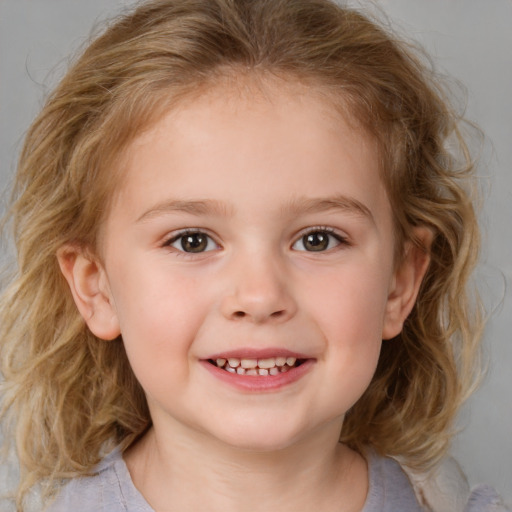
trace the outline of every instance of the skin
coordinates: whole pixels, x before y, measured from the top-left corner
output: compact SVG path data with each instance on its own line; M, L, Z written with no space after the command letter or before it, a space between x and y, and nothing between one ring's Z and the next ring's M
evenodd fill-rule
M379 174L377 150L372 140L312 93L269 86L265 94L213 90L171 111L131 144L123 160L123 179L101 234L100 256L94 257L72 246L63 248L58 257L78 307L93 333L109 341L121 334L132 368L146 392L154 428L124 455L134 483L155 510L319 510L361 511L369 488L365 459L337 442L344 415L369 385L378 360L382 340L396 337L413 305L429 257L411 247L398 268L393 259L395 245L391 208ZM310 366L298 379L271 390L244 390L220 379L205 367L205 360L226 351L255 349L288 350L306 355ZM204 252L188 253L181 246L183 229L198 230L208 236ZM324 250L310 251L304 235L317 233L329 241ZM426 239L428 234L418 229L418 235Z

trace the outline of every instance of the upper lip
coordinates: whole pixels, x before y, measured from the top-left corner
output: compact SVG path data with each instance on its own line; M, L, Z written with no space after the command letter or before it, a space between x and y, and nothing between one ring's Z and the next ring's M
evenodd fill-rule
M266 359L274 357L294 357L297 359L311 359L311 357L305 354L282 348L267 348L263 349L255 348L238 348L213 354L204 359L209 360L236 358L241 359Z

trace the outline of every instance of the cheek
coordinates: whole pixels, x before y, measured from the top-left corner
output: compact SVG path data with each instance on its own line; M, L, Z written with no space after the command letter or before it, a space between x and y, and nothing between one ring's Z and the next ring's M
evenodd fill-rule
M338 395L344 397L344 407L348 408L353 405L369 385L376 368L380 353L387 295L387 279L384 273L365 267L365 272L345 272L340 272L323 283L323 299L317 293L316 298L309 295L311 310L326 341L326 359L331 378Z
M322 283L318 283L314 290L309 290L307 295L311 306L315 311L315 316L321 319L324 328L343 344L361 346L368 342L377 339L381 342L383 325L386 310L389 284L389 275L377 266L361 265L359 268L355 266L324 276Z
M137 274L139 278L123 279L121 275L116 281L117 285L112 288L123 341L133 370L143 386L147 378L158 379L160 375L183 374L188 371L187 361L190 355L190 350L204 315L204 299L193 283L181 281L175 278L167 281L161 275L153 275L148 271L145 275Z

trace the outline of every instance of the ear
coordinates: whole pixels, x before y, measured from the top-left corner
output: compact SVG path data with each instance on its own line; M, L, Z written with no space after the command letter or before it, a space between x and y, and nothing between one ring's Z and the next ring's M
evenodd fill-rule
M119 336L120 328L105 270L98 260L81 247L68 245L61 248L57 253L57 257L62 273L67 281L77 307L92 333L99 338L106 340L112 340Z
M404 322L414 306L421 284L427 270L430 260L430 249L433 237L433 233L427 227L419 227L414 229L413 237L420 244L407 243L404 257L394 273L389 292L384 321L382 338L386 340L397 336L402 330Z

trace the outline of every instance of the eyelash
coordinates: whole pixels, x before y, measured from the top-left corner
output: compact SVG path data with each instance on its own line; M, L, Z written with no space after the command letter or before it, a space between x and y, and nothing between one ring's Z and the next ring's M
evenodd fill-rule
M209 252L213 249L206 250L196 251L198 252L184 250L183 246L182 244L182 249L176 247L172 247L174 243L178 242L181 238L183 245L183 241L187 236L198 235L204 235L206 238L207 248L211 243L215 244L216 248L220 247L218 243L207 233L203 230L199 229L187 229L174 234L162 244L164 248L174 248L176 253L181 256L192 256L205 253L205 252Z
M330 237L336 239L337 245L333 247L328 247L325 249L316 251L314 250L309 251L305 250L301 252L328 252L340 246L349 246L350 244L347 238L339 233L334 229L330 227L324 226L317 226L308 228L302 231L292 245L292 249L297 243L302 242L304 246L304 240L307 236L315 234L326 234ZM328 241L329 246L331 241Z
M328 252L342 245L349 246L350 244L346 237L341 235L333 228L324 226L308 227L301 232L290 247L301 252ZM179 256L189 256L197 255L212 251L211 244L215 244L215 248L221 247L210 235L203 230L199 229L187 229L174 234L167 240L163 243L163 247L174 248ZM327 235L327 246L323 248L321 246L317 249L297 249L296 245L300 243L305 247L306 237L313 235ZM199 251L190 250L186 251L183 245L185 237L194 235L204 235L206 245L203 247L199 246ZM181 248L172 246L176 243L181 240ZM335 239L336 243L335 247L330 247L332 239ZM321 237L315 241L323 242Z

